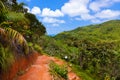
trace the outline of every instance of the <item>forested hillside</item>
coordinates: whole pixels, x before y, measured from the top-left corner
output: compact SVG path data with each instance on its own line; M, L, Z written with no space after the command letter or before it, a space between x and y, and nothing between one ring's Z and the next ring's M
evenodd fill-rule
M38 20L34 14L28 13L26 8L24 8L25 3L18 3L17 0L0 0L0 79L3 80L11 80L16 76L23 72L21 72L21 71L25 70L28 66L32 64L37 57L38 56L37 51L40 53L58 57L67 61L69 66L72 67L73 71L77 73L77 75L83 79L84 80L120 80L120 20L113 20L105 22L100 24L84 26L71 31L66 31L59 34L53 37L52 37L45 35L46 31L46 29L42 23ZM66 68L62 69L59 65L52 63L51 71L53 71L53 74L57 75L58 79L60 75L64 76L66 80L68 78L67 74L68 72Z
M25 3L18 3L17 0L0 0L0 79L3 80L12 80L17 74L18 73L28 67L35 59L37 57L35 53L36 50L40 51L41 48L35 44L35 40L36 42L40 37L40 36L45 34L46 32L46 30L43 24L37 20L36 16L34 14L28 13L26 8L24 8ZM34 47L33 45L34 43Z
M119 80L120 78L120 20L110 20L112 21L105 22L101 24L91 25L77 28L77 29L71 31L63 32L53 37L42 36L40 43L44 51L50 55L59 57L68 61L76 65L76 66L80 66L76 68L79 69L78 74L82 75L87 80L88 80L88 78L80 73L80 72L84 72L90 76L94 80Z
M83 27L80 27L72 31L64 32L60 34L57 35L56 38L65 39L69 39L70 37L72 41L72 37L74 41L75 38L75 40L80 39L86 39L94 41L105 40L119 40L120 39L119 35L120 37L119 29L120 31L120 20L110 20L112 21L103 22L105 23L95 25L91 25Z

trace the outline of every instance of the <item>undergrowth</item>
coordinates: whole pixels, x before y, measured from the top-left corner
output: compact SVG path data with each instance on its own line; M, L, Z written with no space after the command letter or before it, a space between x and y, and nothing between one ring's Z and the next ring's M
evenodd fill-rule
M55 78L52 80L68 80L68 75L67 77L68 71L67 69L66 66L61 66L52 61L51 60L49 64L51 75Z
M83 79L81 80L95 80L91 77L92 76L88 74L80 68L80 66L69 63L73 66L71 66L73 71L80 77Z
M0 70L4 71L4 72L8 70L11 65L14 61L14 57L12 53L9 48L10 47L4 48L0 43Z

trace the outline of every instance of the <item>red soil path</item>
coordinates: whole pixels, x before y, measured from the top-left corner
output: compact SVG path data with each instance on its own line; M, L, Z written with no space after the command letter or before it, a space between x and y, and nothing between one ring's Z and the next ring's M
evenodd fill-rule
M49 61L51 61L51 60L60 65L65 64L67 64L65 62L59 59L52 57L47 56L45 55L41 55L43 56L39 56L33 65L28 69L27 69L26 73L25 73L17 78L17 80L53 80L51 74L50 76L49 68L48 63L49 65ZM68 76L69 80L82 80L73 72L72 71L70 67L68 67Z
M18 55L18 57L16 57L15 61L13 63L10 67L7 72L1 72L0 75L0 80L15 80L13 79L19 71L23 71L31 65L36 61L36 58L40 55L37 53L32 53L34 54L25 55L27 56L22 55Z

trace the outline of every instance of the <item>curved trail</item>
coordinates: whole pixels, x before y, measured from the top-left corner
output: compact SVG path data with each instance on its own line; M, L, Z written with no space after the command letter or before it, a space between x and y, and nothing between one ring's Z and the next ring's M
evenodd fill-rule
M53 80L51 74L50 76L49 68L48 63L49 65L49 61L53 60L54 62L60 65L65 64L65 62L59 59L52 57L47 56L45 55L41 55L43 56L39 56L36 61L32 66L29 66L31 67L26 70L26 73L22 74L24 75L19 76L17 80ZM71 71L70 67L68 67L68 76L69 80L81 80L75 73Z

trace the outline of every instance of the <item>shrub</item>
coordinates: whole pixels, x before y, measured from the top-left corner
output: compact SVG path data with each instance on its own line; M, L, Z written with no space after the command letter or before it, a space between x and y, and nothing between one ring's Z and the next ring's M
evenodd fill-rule
M5 71L7 71L12 63L14 62L14 56L10 50L10 48L9 47L5 48L0 44L0 70Z
M67 74L68 74L68 70L67 69L66 66L61 66L57 64L52 61L50 61L49 66L50 67L50 71L53 76L58 76L58 79L60 79L60 80L67 80L68 78ZM62 79L62 78L64 78ZM61 79L60 78L61 78Z
M42 48L38 45L31 42L29 42L28 45L32 50L35 50L40 53L42 52Z

